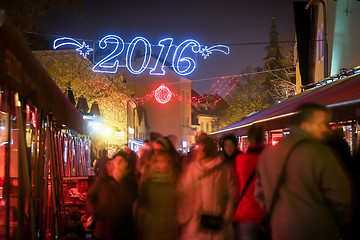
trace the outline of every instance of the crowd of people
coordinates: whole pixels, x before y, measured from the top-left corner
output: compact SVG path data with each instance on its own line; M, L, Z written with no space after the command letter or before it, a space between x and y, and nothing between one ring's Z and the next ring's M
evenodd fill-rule
M232 135L224 136L219 143L205 133L199 135L189 153L183 156L175 149L176 140L174 136L163 136L153 131L136 154L127 148L118 151L109 159L104 151L95 166L96 180L88 194L86 204L88 215L93 218L94 235L96 239L153 240L234 239L238 240L263 239L262 227L266 218L270 227L272 239L338 239L358 239L359 210L357 205L359 172L355 161L343 136L329 127L331 112L324 106L308 102L300 107L290 134L274 146L265 146L264 128L260 125L251 125L248 135L249 146L243 153L238 148L238 139Z

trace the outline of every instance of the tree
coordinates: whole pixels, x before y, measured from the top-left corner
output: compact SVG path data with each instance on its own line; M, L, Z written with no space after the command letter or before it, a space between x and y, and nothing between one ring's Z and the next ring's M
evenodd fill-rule
M265 84L264 74L250 74L246 75L246 73L257 72L261 72L262 68L256 68L254 71L251 67L247 67L244 71L244 75L241 75L234 92L226 98L226 100L228 107L223 115L218 118L218 123L220 127L224 127L234 123L240 120L250 114L254 112L263 110L270 106L268 104L264 94L267 90Z
M280 45L279 52L279 57L272 60L274 61L265 62L265 69L267 72L265 78L265 83L268 89L269 97L275 104L285 100L295 95L296 91L296 74L294 60L294 43L284 43Z
M99 105L101 115L101 119L107 124L117 127L121 130L127 132L127 104L132 92L125 86L123 76L119 74L115 76L113 75L99 74L92 71L93 63L87 59L82 58L75 50L58 50L56 51L35 51L34 53L60 89L61 89L64 93L69 86L72 88L76 101L80 96L84 96L90 106L95 100Z

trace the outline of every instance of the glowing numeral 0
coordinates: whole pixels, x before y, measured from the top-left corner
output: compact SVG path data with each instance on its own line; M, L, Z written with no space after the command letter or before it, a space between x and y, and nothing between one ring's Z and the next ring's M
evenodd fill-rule
M95 72L99 72L116 73L119 66L119 60L116 60L114 64L110 65L106 63L117 57L117 56L121 54L124 48L124 41L119 37L115 35L107 35L109 36L105 36L99 43L99 47L102 49L106 49L109 40L114 40L115 42L116 46L114 50L95 65L92 69ZM113 42L109 42L110 43L115 43ZM121 45L120 47L119 49L119 45Z
M200 44L197 41L189 39L191 40L186 40L183 42L177 47L173 56L173 65L174 71L180 75L187 75L191 73L195 70L196 66L196 64L195 60L189 57L182 57L183 53L186 49L187 47L191 47L194 53L198 53L201 48ZM181 70L179 64L182 63L186 63L187 65L186 69L185 70Z
M129 71L134 74L141 74L147 67L150 61L151 57L152 50L151 45L149 41L143 37L135 37L131 42L128 48L126 56L126 65ZM134 50L136 46L136 44L140 41L141 41L144 43L145 47L145 52L143 62L141 68L138 70L134 70L132 66L132 62L131 61Z

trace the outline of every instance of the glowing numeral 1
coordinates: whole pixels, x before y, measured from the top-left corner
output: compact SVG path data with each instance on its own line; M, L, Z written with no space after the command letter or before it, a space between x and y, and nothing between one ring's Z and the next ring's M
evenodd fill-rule
M107 35L99 42L99 46L102 50L103 49L107 48L107 44L110 43L115 43L108 40L114 40L116 45L116 46L112 52L96 64L92 69L95 72L97 72L116 73L119 66L119 60L116 60L114 64L110 65L106 63L120 55L124 48L124 41L119 37L115 35ZM120 43L121 43L121 47L119 48Z
M149 41L143 37L135 37L131 42L128 48L126 56L126 65L129 71L134 74L141 74L147 67L151 58L152 49ZM143 42L145 46L145 50L144 57L142 65L139 70L137 70L133 69L131 60L135 49L136 45L139 41L142 41Z
M173 41L173 39L171 38L167 38L159 41L158 45L161 46L161 49L157 59L154 67L150 72L150 74L155 75L165 75L164 64L165 63L172 45ZM158 65L160 59L162 59L162 63L160 68L159 63ZM165 54L164 48L167 47L166 53ZM164 54L165 56L166 57L162 58Z
M194 53L197 53L202 49L198 41L189 39L191 40L186 40L184 41L177 47L173 56L173 68L176 73L183 76L186 75L190 74L194 71L196 67L196 63L195 60L189 57L182 57L183 54L187 47L191 47ZM185 63L182 65L187 65L185 70L181 70L180 67L181 69L180 63Z

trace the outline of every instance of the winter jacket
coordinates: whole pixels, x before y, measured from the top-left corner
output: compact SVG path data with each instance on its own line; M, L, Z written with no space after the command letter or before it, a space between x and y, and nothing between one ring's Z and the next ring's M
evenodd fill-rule
M196 239L220 239L218 240L230 239L232 235L231 230L231 220L233 211L234 201L236 194L236 187L232 173L232 169L219 158L215 158L203 165L197 161L191 162L184 170L182 175L179 180L177 188L178 202L177 216L181 229L180 239L187 239L191 240ZM201 214L207 214L224 217L224 223L220 231L215 232L200 227L200 218Z
M307 140L296 147L290 156L286 170L286 178L279 191L279 197L276 202L270 223L273 240L298 240L317 239L336 240L340 239L338 226L343 223L348 215L350 208L351 197L349 180L344 171L330 149L316 140L308 133L296 126L287 138L282 139L277 145L265 149L260 156L257 171L258 177L255 189L255 198L265 209L269 209L270 202L273 195L276 184L286 157L292 146L302 139Z
M137 187L136 182L134 177L126 176L119 182L105 172L103 172L94 183L87 197L87 203L88 207L92 212L89 213L93 215L95 223L95 227L94 236L97 238L110 240L111 239L125 240L135 239L135 230L132 215L133 204L136 198Z
M264 211L254 197L254 193L256 176L254 176L250 182L249 186L247 188L243 197L236 207L235 213L233 217L233 222L248 223L252 224L256 223L260 223L265 215ZM263 149L263 146L254 145L250 145L246 153L240 154L236 157L235 164L235 175L237 180L238 190L238 198L239 198L244 189L245 185L249 178L252 173L256 168L258 160L260 154Z
M176 188L176 178L178 177L173 174L173 176L156 178L151 176L146 179L141 183L137 205L137 222L140 235L140 239L145 240L176 240L178 236L178 227L176 219L176 198L175 194Z

